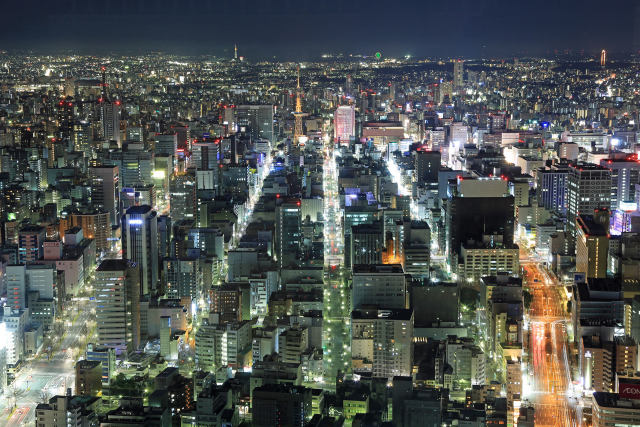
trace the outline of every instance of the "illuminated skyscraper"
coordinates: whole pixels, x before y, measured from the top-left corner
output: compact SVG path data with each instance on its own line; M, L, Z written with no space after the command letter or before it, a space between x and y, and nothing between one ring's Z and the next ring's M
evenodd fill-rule
M339 106L334 113L334 137L337 142L345 142L347 143L355 137L355 110L353 104L348 106Z
M115 140L119 147L121 143L120 132L121 101L119 100L112 101L109 97L106 87L107 87L105 72L106 72L105 67L102 67L102 94L99 99L100 109L101 136L107 141L111 140Z
M454 89L458 90L464 87L464 62L461 60L454 60L454 64L453 79Z
M119 357L138 348L140 344L140 275L136 264L124 259L105 259L95 271L95 297L97 306L96 315L98 345L114 349Z
M123 258L136 263L139 267L140 275L140 282L142 295L146 295L150 293L155 293L158 281L158 252L157 213L151 209L148 205L130 207L123 216L122 221L122 240Z
M182 220L196 219L197 200L196 199L196 179L191 173L183 172L173 173L170 179L169 187L170 197L170 214L172 221L176 222Z
M274 105L239 105L236 109L236 121L239 131L245 131L250 134L252 139L266 139L273 143L274 141L274 131L273 127L274 115Z
M280 268L295 264L300 251L302 235L301 228L301 203L299 200L284 203L276 208L276 239L277 257Z
M572 163L569 167L569 171L567 179L567 230L569 233L569 253L572 253L575 247L576 229L576 220L579 214L589 214L599 208L605 208L609 209L611 204L611 171L604 167L598 165L587 163Z
M619 208L625 202L634 200L635 190L635 184L640 182L640 165L635 155L624 158L603 159L599 162L601 166L611 171L611 198L610 202L612 211Z
M110 214L111 225L117 225L119 222L118 212L120 188L119 177L119 170L118 166L96 166L90 168L89 173L91 180L91 201L94 207L103 209Z
M604 50L601 51L600 62L601 67L605 67L606 66L606 62L607 56L606 50L602 49Z

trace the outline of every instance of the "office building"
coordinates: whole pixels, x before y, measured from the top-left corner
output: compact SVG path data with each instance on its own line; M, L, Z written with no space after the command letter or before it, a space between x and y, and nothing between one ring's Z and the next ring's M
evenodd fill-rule
M113 348L118 357L124 357L131 351L138 349L140 345L140 272L137 265L125 259L105 259L97 268L95 274L95 294L97 308L96 313L97 333L99 346Z
M94 207L103 209L110 214L111 225L115 225L119 224L119 196L120 192L119 173L119 166L96 166L89 169L91 184L91 202Z
M301 252L302 236L301 200L289 200L276 207L276 225L275 229L276 233L275 239L276 251L276 258L280 268L288 267L297 263Z
M102 399L92 396L71 396L67 395L63 396L58 395L49 399L48 403L38 403L35 409L36 427L57 427L80 426L90 426L99 424L96 412L101 404Z
M413 327L414 319L412 310L404 309L367 309L352 310L351 321L351 330L352 368L362 373L369 372L374 377L379 377L391 379L396 376L411 376L413 359Z
M237 126L239 131L249 133L253 140L264 139L268 140L274 144L274 105L238 105L236 109L236 118Z
M37 225L27 225L19 229L18 236L18 261L23 264L29 262L33 262L42 259L44 255L43 244L46 236L46 232L45 228Z
M112 101L101 98L100 107L100 121L101 125L100 129L102 138L107 141L115 140L119 147L121 143L120 127L121 111L121 100Z
M347 143L355 138L355 109L353 105L349 105L347 106L339 106L334 113L334 138L336 142Z
M122 244L123 258L128 260L136 264L140 272L141 278L140 282L142 295L154 294L158 294L158 273L159 269L158 265L159 259L158 246L157 213L151 209L148 205L130 207L123 216L122 221Z
M433 183L438 182L438 174L441 164L441 153L438 151L430 151L419 149L414 154L414 161L415 179L418 184Z
M599 208L610 208L611 196L611 171L601 166L587 163L572 163L569 167L569 171L567 179L567 229L569 236L569 253L571 254L575 248L576 228L578 214L590 213Z
M602 159L599 165L610 170L611 178L611 187L610 206L611 210L619 209L623 206L623 202L632 201L635 199L635 185L640 183L640 163L635 155L631 155L624 158L616 158Z
M178 172L171 175L169 185L170 211L171 221L176 222L183 220L187 220L196 219L197 213L196 179L191 173L185 172Z
M536 174L536 180L538 205L562 215L566 215L567 207L567 198L566 194L567 188L567 179L569 172L569 162L559 162L554 164L549 168L539 168Z
M108 387L112 376L114 375L116 367L116 354L114 348L96 346L94 343L88 343L85 358L88 361L96 361L100 363L101 367L101 379L103 387Z
M102 363L96 360L92 361L86 360L80 360L76 363L75 370L75 391L77 395L86 396L100 396L102 393Z
M491 248L512 248L514 240L514 196L498 197L474 197L456 196L446 201L446 249L451 265L455 266L458 262L457 257L461 256L463 244L469 249L473 246L485 246Z
M365 306L375 306L382 309L403 309L407 308L408 299L407 290L407 282L404 271L401 265L397 264L388 264L368 265L353 265L352 288L352 305L353 309L359 309Z
M585 273L587 278L605 278L607 275L607 266L609 250L609 234L608 230L609 220L609 213L607 209L597 209L594 215L581 214L577 217L576 254L576 272L581 273Z
M626 397L618 393L598 392L593 393L592 422L592 427L604 427L622 425L626 425L630 426L637 425L640 418L640 399L636 398L640 388L639 384L631 384L628 388L636 393L631 394Z
M153 184L152 174L155 167L154 157L154 153L148 149L143 143L133 142L127 142L122 149L109 152L107 158L110 163L118 166L120 184L122 188L133 188L141 186L147 186Z
M305 426L306 419L311 415L311 390L305 387L286 384L265 384L254 389L252 400L252 425L256 427L268 427L282 425L282 426L299 427Z
M384 245L383 228L381 222L371 224L362 224L351 227L350 246L351 261L349 265L353 266L361 264L381 264Z
M199 258L167 258L163 260L163 266L165 285L165 292L168 298L179 298L188 297L195 301L201 290L202 275L200 268L200 262Z
M458 90L462 89L464 86L464 62L459 59L453 61L453 84L455 89Z

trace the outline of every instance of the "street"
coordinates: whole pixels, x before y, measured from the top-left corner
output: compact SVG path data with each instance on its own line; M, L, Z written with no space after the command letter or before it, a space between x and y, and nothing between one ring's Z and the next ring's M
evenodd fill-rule
M331 387L335 385L337 371L345 372L349 370L350 356L350 292L348 288L343 267L344 257L344 248L342 222L338 188L338 173L333 149L328 142L325 146L325 159L323 169L324 208L324 259L325 257L323 315L326 326L323 333L323 346L325 365L325 383Z
M575 426L580 425L575 399L571 398L571 374L568 356L568 348L566 303L563 294L563 287L541 267L540 262L523 263L525 281L532 295L532 299L529 315L530 323L529 346L529 361L533 376L529 377L531 383L529 394L524 397L530 400L535 408L535 426Z
M50 359L43 350L35 357L25 363L17 375L14 382L9 388L9 397L0 401L0 425L15 426L33 425L35 421L35 408L37 404L47 402L52 396L64 394L67 388L75 388L74 383L75 379L74 366L76 357L81 357L84 352L87 340L90 335L87 331L92 329L93 322L95 315L91 306L92 302L87 299L70 303L63 317L65 327L62 339L54 344ZM77 311L72 307L76 304L79 306Z

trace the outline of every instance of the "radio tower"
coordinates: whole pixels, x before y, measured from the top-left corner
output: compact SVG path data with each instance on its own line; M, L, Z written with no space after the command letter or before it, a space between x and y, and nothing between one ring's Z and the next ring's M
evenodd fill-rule
M601 52L600 63L601 67L605 67L606 65L606 57L607 55L606 50L603 49Z
M307 115L307 114L302 111L302 98L300 83L300 66L298 66L297 71L297 80L296 103L296 108L293 114L295 118L294 139L294 144L297 145L304 135L303 132L302 118Z
M236 43L234 46L234 60L238 61L238 48Z

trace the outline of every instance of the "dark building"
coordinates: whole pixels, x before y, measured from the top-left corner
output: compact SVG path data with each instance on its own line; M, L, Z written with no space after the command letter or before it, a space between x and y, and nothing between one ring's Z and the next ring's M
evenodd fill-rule
M267 427L280 426L301 427L305 425L306 418L310 415L311 405L311 390L301 386L294 386L290 384L268 384L253 389L252 414L252 423L253 427Z
M483 242L487 241L493 246L497 247L501 246L508 247L513 246L514 234L514 200L513 196L501 197L457 197L451 199L446 202L447 253L454 266L458 263L454 256L460 253L462 245L470 241Z
M438 182L438 173L441 162L441 153L438 151L423 151L419 149L419 150L415 152L415 177L418 184L434 182Z

